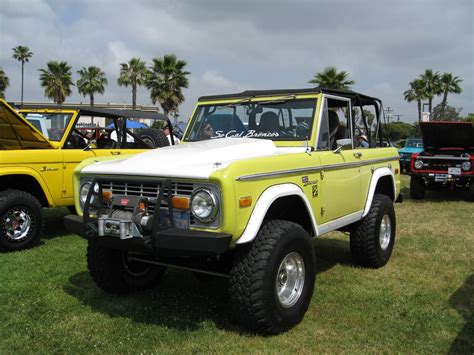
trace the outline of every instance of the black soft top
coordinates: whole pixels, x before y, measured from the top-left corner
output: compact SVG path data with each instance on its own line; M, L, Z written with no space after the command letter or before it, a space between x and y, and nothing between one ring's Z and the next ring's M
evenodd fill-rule
M79 115L92 116L97 116L109 118L118 118L122 117L127 118L143 118L147 119L168 120L167 116L158 112L148 111L130 110L120 109L98 108L90 106L61 106L39 105L24 105L20 107L21 112L23 110L27 111L30 110L45 110L45 109L54 111L55 110L70 110L79 111Z
M373 103L375 101L381 103L380 99L355 92L351 90L342 90L330 89L319 87L313 87L315 88L292 89L264 90L249 90L238 93L221 95L205 96L200 97L198 101L206 101L224 99L234 99L243 98L241 99L249 98L270 96L285 95L308 94L316 93L317 94L322 93L335 95L349 98L359 104L366 105Z

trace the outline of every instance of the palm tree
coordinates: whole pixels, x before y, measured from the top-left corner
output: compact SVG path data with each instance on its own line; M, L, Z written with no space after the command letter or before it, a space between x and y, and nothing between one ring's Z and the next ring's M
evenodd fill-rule
M421 121L422 101L422 100L426 99L425 87L425 83L420 79L415 79L415 80L409 83L410 87L410 89L406 90L404 93L404 99L409 102L417 101L418 111L418 119L419 123Z
M47 64L47 69L40 69L41 74L40 76L41 86L44 87L45 93L45 97L51 98L56 104L62 104L65 100L65 98L71 94L71 90L70 85L74 86L72 79L71 67L64 61L60 62L54 61L49 61Z
M346 71L342 71L338 72L336 67L331 66L326 68L325 68L323 72L319 72L315 75L313 79L308 82L312 84L316 84L321 87L332 89L350 89L350 86L355 84L355 80L348 80L349 75Z
M137 86L145 85L147 76L147 70L145 62L138 58L133 58L127 63L121 63L120 75L117 81L118 85L127 87L130 85L132 88L132 107L134 110L136 106Z
M13 51L13 58L21 62L22 63L21 82L21 104L23 104L23 99L24 77L24 64L29 61L33 54L34 53L30 51L29 47L20 45L12 49Z
M90 99L90 105L94 107L94 94L96 93L103 94L105 90L105 87L108 83L104 72L99 68L95 66L89 66L88 68L84 67L76 72L81 76L77 83L78 92L84 96L89 95Z
M6 75L2 67L0 67L0 98L5 99L5 97L4 93L6 89L9 85L9 79Z
M453 74L447 72L443 74L442 75L440 79L442 89L443 97L441 104L441 111L444 116L444 114L447 104L447 97L449 93L461 94L462 90L459 84L463 81L457 77L453 76Z
M172 54L167 54L162 58L153 58L153 64L150 68L149 76L147 82L147 87L150 91L150 96L153 103L159 102L163 110L166 115L173 111L177 111L178 106L185 100L181 89L188 87L188 80L186 76L191 73L183 69L187 65L186 61L177 59L176 55Z
M435 72L431 69L425 69L425 73L421 74L420 79L424 84L424 90L426 97L428 100L429 108L429 112L432 113L432 100L435 95L441 95L442 91L439 73Z

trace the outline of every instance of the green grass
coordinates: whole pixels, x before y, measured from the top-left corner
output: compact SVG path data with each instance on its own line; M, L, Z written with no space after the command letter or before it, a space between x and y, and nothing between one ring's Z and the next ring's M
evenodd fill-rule
M397 206L397 238L393 255L388 265L376 271L352 266L347 236L340 233L327 235L316 242L318 272L313 299L304 320L295 328L279 336L265 337L251 333L231 321L225 279L217 279L208 283L200 283L188 272L169 271L157 289L123 297L107 295L97 288L88 274L85 260L86 242L78 237L67 234L62 226L62 217L68 213L66 209L47 210L46 235L40 246L27 251L0 254L0 353L181 353L269 353L339 353L394 352L414 353L474 353L474 205L458 195L432 193L422 202L408 200Z

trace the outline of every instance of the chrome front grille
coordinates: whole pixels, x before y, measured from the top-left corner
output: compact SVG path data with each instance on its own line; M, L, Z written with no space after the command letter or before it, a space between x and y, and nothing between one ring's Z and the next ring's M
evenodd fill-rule
M145 182L133 181L112 180L103 182L102 183L102 190L111 192L113 196L133 196L142 197L154 200L158 198L162 184L162 181ZM186 182L171 182L171 192L173 196L177 195L190 197L194 188L194 184ZM168 191L166 190L164 194L164 197L161 202L161 207L167 207L167 203ZM149 207L149 211L152 215L154 212L154 206L152 203Z
M151 198L157 198L159 194L162 183L161 181L155 182L146 182L122 181L110 181L102 184L102 189L105 190L111 191L113 195L137 196ZM172 182L172 195L190 196L192 195L194 183L176 182Z
M424 157L422 158L421 158L425 163L424 169L434 170L442 172L447 172L449 167L459 167L460 169L462 161L457 160L441 159L432 159Z

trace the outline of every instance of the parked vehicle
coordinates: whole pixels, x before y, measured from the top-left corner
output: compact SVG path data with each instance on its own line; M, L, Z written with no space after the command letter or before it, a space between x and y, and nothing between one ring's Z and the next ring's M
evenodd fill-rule
M407 139L403 148L399 149L398 153L400 157L400 167L402 172L405 171L407 172L410 171L410 165L412 154L419 153L423 151L423 142L421 138L412 137Z
M413 199L424 199L426 190L439 190L443 189L452 190L470 190L472 196L474 199L474 124L467 122L439 122L421 122L420 127L424 144L424 148L423 152L412 154L410 173L411 177L410 184L410 194Z
M372 268L382 267L389 261L395 241L396 221L393 203L400 194L399 158L395 148L355 148L354 133L357 128L351 116L352 107L373 108L380 123L381 100L354 92L315 88L295 90L247 91L236 94L201 97L183 137L183 144L137 155L126 159L80 166L75 173L76 206L80 214L65 217L67 229L88 239L87 263L92 278L103 291L119 294L155 286L168 266L193 270L196 275L229 277L230 303L235 317L248 327L264 333L279 333L302 321L312 297L316 271L313 238L335 230L350 232L350 247L355 263ZM382 139L380 129L373 135Z
M90 157L111 156L116 157L122 154L135 154L154 147L168 145L166 137L152 141L147 129L136 135L123 128L129 117L143 117L167 120L165 116L156 113L102 109L91 107L70 107L66 108L38 106L23 107L20 111L22 117L4 101L0 100L0 250L20 250L31 246L37 242L41 235L43 226L42 217L42 207L74 206L72 179L72 174L76 166L83 160ZM100 136L97 127L90 124L91 117L105 117L113 121L120 138L115 141L105 136ZM126 142L122 137L126 134L132 134L134 138L133 142ZM160 132L151 132L159 137ZM82 124L86 120L90 125Z

